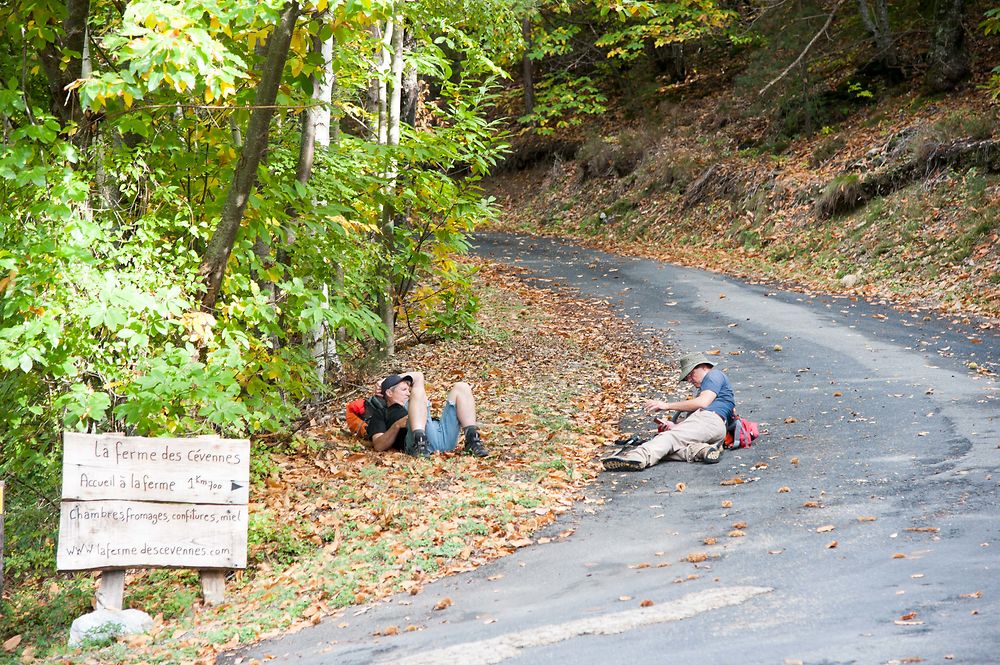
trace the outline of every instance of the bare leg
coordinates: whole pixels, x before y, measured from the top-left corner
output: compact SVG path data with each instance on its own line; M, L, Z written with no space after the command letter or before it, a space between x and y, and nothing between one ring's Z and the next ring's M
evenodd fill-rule
M468 426L477 424L476 420L475 401L471 386L465 382L458 382L452 388L448 396L448 400L455 403L457 415L460 425L464 428Z
M419 372L407 372L413 379L408 406L408 416L409 428L412 430L425 430L428 416L427 411L427 397L423 374Z

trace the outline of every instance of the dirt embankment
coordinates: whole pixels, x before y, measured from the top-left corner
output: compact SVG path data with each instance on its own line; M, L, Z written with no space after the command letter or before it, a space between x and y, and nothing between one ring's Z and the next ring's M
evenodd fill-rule
M566 158L568 140L561 139L547 160L542 139L516 140L515 151L524 150L532 158L513 162L486 185L501 205L500 229L571 236L618 252L647 255L764 281L775 281L805 289L850 294L982 318L987 326L996 325L1000 312L1000 140L997 106L984 91L970 85L965 92L931 102L914 94L888 99L864 109L839 125L767 150L742 146L763 144L759 135L766 130L752 119L736 120L720 95L661 107L656 118L588 139L578 139L574 158Z

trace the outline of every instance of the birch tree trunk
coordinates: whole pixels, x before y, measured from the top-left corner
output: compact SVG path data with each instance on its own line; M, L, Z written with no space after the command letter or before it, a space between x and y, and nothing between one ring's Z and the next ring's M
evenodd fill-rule
M206 290L202 300L202 308L206 311L214 309L221 287L227 263L243 218L250 194L256 183L257 170L268 143L269 124L274 113L274 103L299 11L297 0L291 0L284 7L274 30L268 39L267 54L256 96L256 102L249 121L244 144L220 217L219 223L209 242L198 273L204 281Z
M383 43L383 73L389 71L391 82L383 75L380 85L380 112L379 143L388 146L399 146L402 87L402 74L404 66L403 27L401 17L395 16L387 22ZM398 173L396 159L390 159L385 175L386 201L381 207L381 229L387 263L395 252L394 233L394 207L390 202L395 190L395 183ZM387 335L383 349L386 357L393 357L395 353L395 287L389 270L385 269L378 310Z
M323 60L322 73L313 77L313 99L316 105L310 108L303 121L311 126L311 134L314 145L325 151L330 148L331 108L334 79L332 58L333 48L333 37L326 40L315 39L314 48L319 51ZM328 370L333 366L339 368L340 364L335 341L332 339L327 325L323 322L313 332L313 350L318 378L321 384L326 382ZM327 283L322 286L324 306L328 308L330 288ZM340 274L341 270L339 263L336 269ZM303 130L303 142L307 133Z

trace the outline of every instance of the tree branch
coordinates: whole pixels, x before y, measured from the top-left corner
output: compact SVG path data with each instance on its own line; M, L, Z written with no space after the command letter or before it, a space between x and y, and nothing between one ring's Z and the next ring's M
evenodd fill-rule
M832 23L834 17L839 7L843 4L844 0L838 0L827 18L827 20L823 26L806 46L796 59L777 77L770 82L758 92L761 96L771 87L786 76L805 56L823 33L825 33Z

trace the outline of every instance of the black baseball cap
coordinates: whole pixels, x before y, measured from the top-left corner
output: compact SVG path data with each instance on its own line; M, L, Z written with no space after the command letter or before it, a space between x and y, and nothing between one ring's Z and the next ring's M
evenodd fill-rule
M390 389L404 381L408 383L412 386L414 380L408 375L392 374L383 380L380 386L381 391L383 395Z

